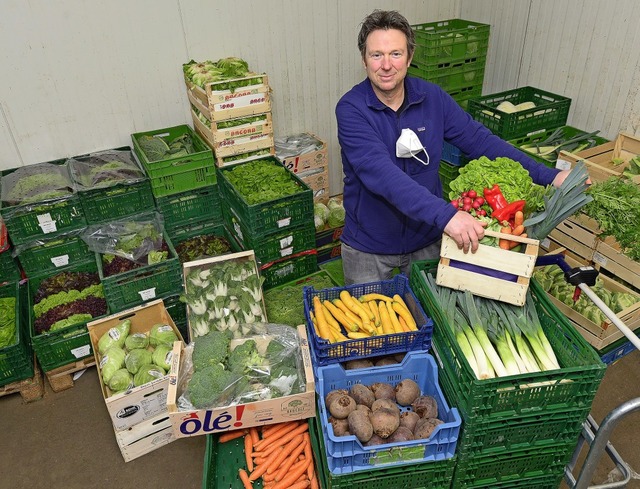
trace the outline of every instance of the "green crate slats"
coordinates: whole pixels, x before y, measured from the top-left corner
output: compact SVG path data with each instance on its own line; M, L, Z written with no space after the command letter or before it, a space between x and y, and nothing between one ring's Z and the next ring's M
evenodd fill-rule
M443 21L412 25L415 36L416 44L413 61L423 65L431 65L445 63L478 56L483 56L487 55L490 30L490 25L459 19L452 19Z
M448 201L448 195L450 191L450 183L459 175L460 166L455 166L443 160L440 162L439 173L443 188L443 198Z
M11 248L0 253L0 284L7 282L12 282L20 280L21 276L20 271L16 262L12 255L12 251Z
M411 488L449 489L456 463L456 457L435 462L429 462L398 467L376 468L338 476L332 475L329 470L323 434L319 424L321 421L317 418L309 419L310 427L310 433L312 446L322 484L319 486L325 489L388 489Z
M135 154L139 159L151 180L152 191L155 197L162 197L215 184L217 178L212 150L196 132L189 125L181 125L168 128L131 134ZM172 157L150 162L140 147L139 140L142 136L166 136L168 140L184 135L189 133L193 142L195 152L188 155Z
M19 250L18 259L27 277L34 275L40 275L45 272L53 272L57 269L92 259L94 255L80 236L64 236L45 241L41 245Z
M150 180L146 179L129 184L123 183L111 187L77 192L88 223L97 223L117 219L148 210L154 209L155 203L152 192Z
M225 176L227 172L232 170L236 165L231 165L218 169L219 183L224 205L223 209L228 210L231 215L245 226L255 239L281 230L286 227L292 227L309 222L313 222L313 193L309 186L294 174L290 175L292 179L299 187L300 191L294 194L258 204L250 205L243 198ZM270 160L274 166L282 167L281 163L274 157L265 157L260 160ZM239 163L238 165L251 164L250 163Z
M0 287L0 298L16 297L16 301L15 305L16 323L15 337L12 343L4 348L0 348L0 387L5 385L32 377L34 376L33 354L28 332L28 323L25 313L28 306L27 288L26 285L20 286L17 281Z
M222 224L222 216L221 201L218 184L204 187L164 197L160 197L156 199L157 209L162 213L164 220L164 228L170 233L178 227L182 227L191 223L207 220L213 224Z
M476 98L480 96L482 92L482 84L478 85L473 85L461 88L453 89L449 90L448 92L452 97L464 110L468 110L468 105L471 100Z
M604 374L606 367L589 344L575 330L555 307L547 303L544 292L533 278L530 287L542 327L557 357L562 369L492 379L478 380L465 360L440 307L422 276L423 272L435 273L437 260L413 262L410 283L416 295L435 324L433 339L435 356L444 375L456 380L454 387L456 400L452 402L467 419L490 416L496 418L508 418L515 415L542 413L551 409L565 410L589 408Z
M335 282L337 286L345 286L344 273L342 263L342 258L338 257L330 260L319 265L319 269L326 271Z
M303 251L311 249L315 247L315 228L311 220L306 223L292 228L287 227L282 231L273 233L266 236L258 237L253 236L250 230L245 227L241 223L224 213L226 224L240 244L244 250L253 249L257 260L264 264L273 261L291 256Z
M93 355L90 338L86 325L88 321L80 323L55 331L36 334L34 325L35 318L33 310L33 298L41 282L46 278L62 272L98 272L94 259L85 262L33 277L28 280L29 298L29 309L28 313L29 323L29 332L33 349L40 365L45 372ZM109 313L107 302L107 314ZM91 318L95 320L100 318Z
M578 129L571 126L564 126L555 129L551 129L532 135L522 136L509 140L509 143L523 152L528 156L536 161L551 167L555 167L556 155L552 153L554 157L550 160L538 155L534 151L527 149L522 149L521 146L527 144L532 144L541 142L545 140L554 133L558 129L562 130L563 139L567 140L580 135L588 134L588 132L583 130ZM595 145L600 145L610 141L605 138L596 135L591 138L594 141Z
M529 86L519 88L474 98L468 101L468 111L473 118L484 125L495 134L506 140L528 135L545 130L553 129L565 125L567 120L572 99L563 96ZM523 102L533 102L537 107L513 113L498 112L494 109L503 101L508 101L516 105Z
M182 286L182 269L173 245L165 231L163 235L169 249L168 258L163 261L107 277L103 276L102 257L99 253L95 254L100 279L103 285L106 299L111 311L115 313L156 298L181 292Z
M165 308L177 327L186 343L190 341L188 333L187 314L187 308L186 303L182 302L179 294L175 294L163 298L163 301Z
M260 273L265 279L263 286L264 290L284 284L291 281L305 276L318 271L317 256L314 249L310 254L304 252L296 256L273 263L261 269Z
M455 90L475 85L481 87L483 83L486 63L486 56L468 59L457 63L448 63L443 65L427 66L419 65L412 62L407 71L408 75L413 76L429 81L438 85L446 91Z

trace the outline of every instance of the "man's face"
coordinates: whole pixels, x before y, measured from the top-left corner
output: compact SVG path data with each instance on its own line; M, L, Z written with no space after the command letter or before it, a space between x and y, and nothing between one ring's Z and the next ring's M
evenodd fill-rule
M363 61L368 76L377 94L389 97L401 90L411 59L408 54L407 41L405 34L395 29L375 30L367 36L365 55Z

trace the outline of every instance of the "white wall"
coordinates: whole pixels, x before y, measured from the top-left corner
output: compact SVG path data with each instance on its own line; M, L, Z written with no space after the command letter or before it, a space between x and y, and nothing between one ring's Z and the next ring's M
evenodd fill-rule
M246 59L253 70L267 73L273 90L274 127L277 137L308 130L329 142L332 193L340 193L342 176L333 110L339 97L364 76L356 44L359 22L375 8L398 9L414 24L458 17L492 24L484 91L485 95L528 84L573 98L569 123L582 129L599 130L610 139L621 130L635 131L640 111L640 51L636 48L640 39L640 1L622 0L613 3L602 0L379 0L280 0L235 2L230 0L114 0L110 2L71 0L0 0L0 170L130 144L130 133L191 122L181 67L185 61L237 56Z

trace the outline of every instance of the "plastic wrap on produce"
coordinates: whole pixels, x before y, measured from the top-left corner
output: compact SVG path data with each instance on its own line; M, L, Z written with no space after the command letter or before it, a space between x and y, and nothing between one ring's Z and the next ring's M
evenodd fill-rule
M315 137L306 133L302 133L274 139L276 155L279 159L283 159L308 153L322 149L323 143Z
M100 188L104 188L120 184L130 184L138 182L147 177L135 159L131 150L108 150L72 158L67 161L73 179L79 192Z
M29 204L71 197L74 193L74 188L67 164L41 163L18 168L14 171L3 176L0 182L0 197L2 202L10 206Z

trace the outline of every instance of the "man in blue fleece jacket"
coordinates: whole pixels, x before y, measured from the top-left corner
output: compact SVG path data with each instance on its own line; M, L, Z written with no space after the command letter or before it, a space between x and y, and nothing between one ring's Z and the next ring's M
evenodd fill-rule
M336 113L344 176L343 198L346 215L344 230L341 238L344 273L346 284L363 283L389 279L395 267L408 276L412 261L439 257L440 241L443 232L451 236L463 251L475 252L483 235L483 224L468 213L456 209L442 198L442 186L438 172L444 139L473 159L484 155L491 159L507 157L520 162L536 183L560 185L568 173L549 168L532 160L492 133L468 114L439 86L423 80L406 76L415 46L414 34L407 20L399 12L376 10L363 21L357 41L368 78L355 86L340 99L336 107Z

